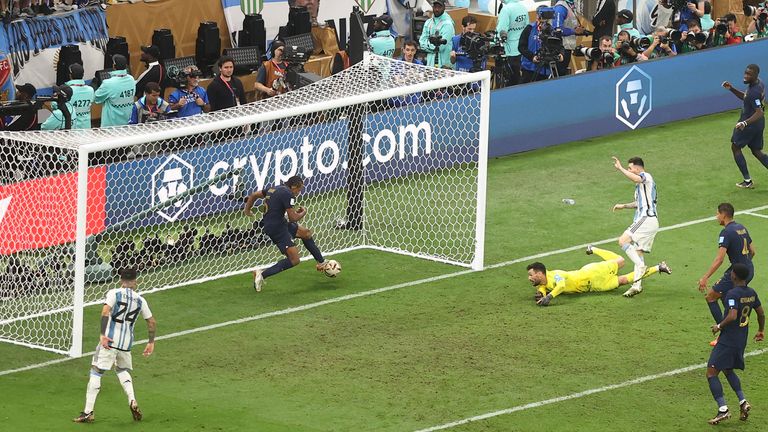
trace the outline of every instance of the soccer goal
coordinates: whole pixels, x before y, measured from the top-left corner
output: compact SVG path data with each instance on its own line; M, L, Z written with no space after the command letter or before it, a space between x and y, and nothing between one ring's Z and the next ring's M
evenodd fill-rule
M305 181L305 190L296 201L309 211L302 224L313 230L316 241L326 256L359 249L375 249L482 270L483 264L489 93L489 73L469 74L420 66L369 55L360 63L336 75L277 97L201 116L106 129L0 134L4 164L0 213L0 340L75 356L82 355L83 307L101 302L106 291L117 284L117 270L129 265L139 267L142 294L239 274L276 262L280 255L253 219L242 214L246 194L300 175Z

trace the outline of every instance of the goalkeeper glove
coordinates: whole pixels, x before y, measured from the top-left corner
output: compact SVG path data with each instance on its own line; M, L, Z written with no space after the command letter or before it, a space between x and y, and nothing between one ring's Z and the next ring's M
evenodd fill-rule
M536 303L541 306L548 306L553 297L551 294L548 294L541 299Z

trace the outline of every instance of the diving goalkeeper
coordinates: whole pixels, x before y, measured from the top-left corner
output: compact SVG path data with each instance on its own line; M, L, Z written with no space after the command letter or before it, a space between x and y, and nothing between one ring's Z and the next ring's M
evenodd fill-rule
M527 266L528 279L537 290L535 298L538 305L547 306L553 298L562 293L580 293L592 291L609 291L623 285L632 284L635 280L634 271L624 275L618 275L618 269L624 266L624 258L612 252L594 247L590 245L586 251L587 255L596 254L605 261L585 265L581 269L573 271L552 270L547 272L545 265L539 262L535 262ZM658 272L671 274L671 268L663 261L657 265L647 268L640 280Z
M316 269L322 272L326 265L324 257L312 238L312 232L298 223L306 214L306 209L302 207L294 208L296 198L303 189L304 183L300 177L294 175L283 185L275 186L250 194L246 202L244 212L246 216L253 217L252 208L257 199L262 199L262 204L264 211L260 224L264 232L286 257L264 271L258 269L254 271L254 288L256 292L260 292L264 283L264 279L300 264L299 252L292 239L297 237L301 239L306 249L310 252L317 262Z

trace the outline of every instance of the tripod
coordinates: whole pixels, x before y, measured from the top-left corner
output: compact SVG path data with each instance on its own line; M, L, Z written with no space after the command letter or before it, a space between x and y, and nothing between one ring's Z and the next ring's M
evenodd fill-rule
M542 72L548 72L546 79L554 79L559 77L559 74L557 66L557 62L555 58L549 57L543 57L540 66L537 67L536 72L537 75L543 75Z

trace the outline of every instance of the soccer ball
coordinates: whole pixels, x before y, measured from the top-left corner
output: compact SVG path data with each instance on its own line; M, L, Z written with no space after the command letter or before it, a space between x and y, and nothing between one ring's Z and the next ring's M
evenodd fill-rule
M337 261L333 260L329 260L326 264L324 270L324 274L329 277L336 277L341 271L341 266Z

